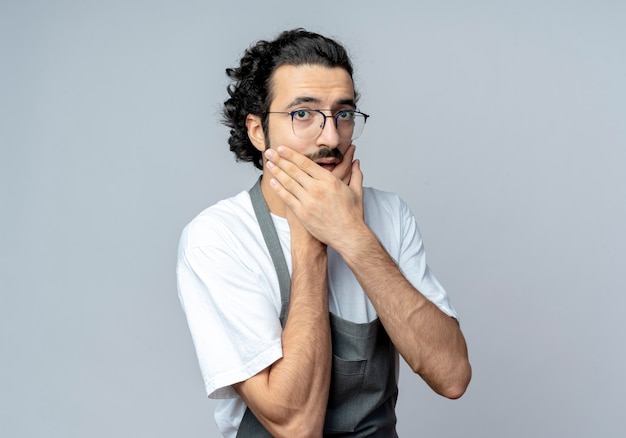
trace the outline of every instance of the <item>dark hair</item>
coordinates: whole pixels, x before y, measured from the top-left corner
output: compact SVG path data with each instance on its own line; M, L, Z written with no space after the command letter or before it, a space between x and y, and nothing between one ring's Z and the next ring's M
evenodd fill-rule
M237 67L226 69L226 74L233 82L226 88L230 97L223 104L223 123L231 129L228 142L238 161L252 162L258 169L262 169L262 159L261 152L253 146L247 135L246 118L249 114L260 116L264 131L267 137L267 112L271 103L271 80L276 69L283 65L319 65L327 67L342 67L353 77L353 68L345 48L337 42L324 36L301 29L282 32L274 41L261 40L246 50Z

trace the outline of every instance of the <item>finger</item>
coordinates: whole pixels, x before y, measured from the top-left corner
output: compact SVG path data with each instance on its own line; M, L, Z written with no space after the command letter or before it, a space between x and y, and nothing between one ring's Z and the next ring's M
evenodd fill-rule
M356 145L354 144L350 144L350 146L349 146L344 154L344 160L349 160L347 161L352 162L354 158L354 156L356 149Z
M272 177L269 182L271 187L285 204L287 207L293 211L300 205L298 198L283 186L276 178Z
M306 180L311 178L308 174L301 169L295 164L278 154L277 150L273 149L269 149L264 152L266 159L267 157L266 165L272 174L284 187L297 196L298 185L306 184Z
M327 175L325 171L314 162L305 156L285 146L279 146L276 150L279 156L279 159L273 159L274 163L281 167L284 171L304 185L307 181L307 177L311 177L315 179L320 179Z
M293 203L296 202L286 195L287 192L297 200L303 195L304 189L297 180L292 177L280 167L272 161L267 160L266 166L273 178L270 182L272 186L279 195L285 202L289 201Z
M360 160L356 159L352 164L352 175L350 181L349 187L359 194L362 194L363 182L363 174L360 168Z
M332 174L339 178L344 184L348 185L350 181L351 174L352 168L352 162L354 157L355 151L355 145L351 144L348 148L344 154L343 160L332 170Z

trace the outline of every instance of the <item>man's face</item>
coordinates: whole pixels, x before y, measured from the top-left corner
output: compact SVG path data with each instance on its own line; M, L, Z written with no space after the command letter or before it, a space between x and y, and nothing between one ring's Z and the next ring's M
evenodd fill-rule
M317 65L284 65L275 70L272 82L273 101L270 106L269 112L291 112L295 110L320 110L328 116L334 116L339 110L356 109L353 81L347 71L342 68L330 68ZM333 118L327 118L325 125L316 137L304 139L294 135L291 116L287 114L269 114L268 127L269 146L273 148L283 145L305 155L323 167L331 171L342 159L345 152L351 143L350 139L339 138Z

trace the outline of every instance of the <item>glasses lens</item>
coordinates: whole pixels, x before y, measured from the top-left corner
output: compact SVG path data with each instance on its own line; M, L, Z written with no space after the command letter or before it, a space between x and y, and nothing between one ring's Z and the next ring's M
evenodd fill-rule
M315 138L320 132L324 123L324 115L318 112L309 110L298 110L292 113L292 125L294 134L300 138L307 139Z
M325 124L325 115L321 112L310 110L299 110L292 113L292 125L294 134L300 138L305 139L311 139L317 137L321 132ZM359 137L364 128L366 117L362 114L358 112L350 110L344 110L331 117L335 121L335 125L339 138L353 140Z
M359 137L364 128L365 122L365 117L361 113L349 110L351 111L340 111L335 117L339 137L343 139L349 139L353 140Z

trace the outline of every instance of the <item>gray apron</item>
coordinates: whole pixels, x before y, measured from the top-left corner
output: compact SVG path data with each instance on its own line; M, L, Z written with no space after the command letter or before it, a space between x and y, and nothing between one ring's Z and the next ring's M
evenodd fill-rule
M395 407L398 392L395 373L397 356L393 345L378 318L370 323L355 323L340 318L330 312L330 322L332 342L332 369L329 398L324 427L324 437L377 437L390 438L397 437ZM250 190L252 204L278 276L282 303L280 321L284 328L288 310L291 280L282 249L266 203L261 192L260 179ZM247 407L236 437L272 437Z

